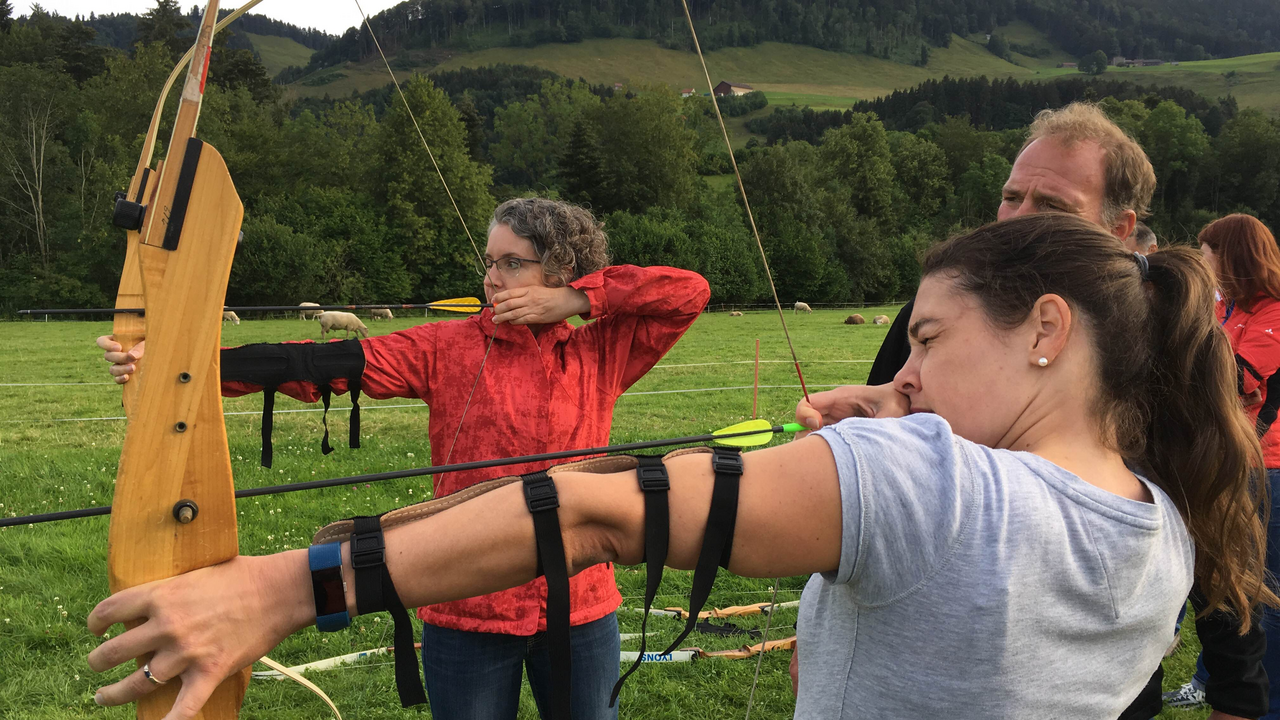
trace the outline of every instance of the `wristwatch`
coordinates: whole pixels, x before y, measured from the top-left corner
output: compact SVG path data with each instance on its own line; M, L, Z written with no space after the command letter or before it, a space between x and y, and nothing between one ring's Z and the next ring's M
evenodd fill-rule
M316 628L323 632L332 632L344 629L350 625L350 619L346 602L345 586L342 576L341 553L341 543L333 542L316 545L311 545L308 552L316 612Z

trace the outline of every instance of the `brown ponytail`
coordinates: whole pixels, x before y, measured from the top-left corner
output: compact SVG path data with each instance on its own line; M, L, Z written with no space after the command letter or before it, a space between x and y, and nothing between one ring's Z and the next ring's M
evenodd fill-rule
M1153 477L1178 505L1196 545L1196 579L1210 610L1226 606L1241 618L1241 633L1250 626L1252 608L1260 601L1275 607L1278 599L1265 583L1266 523L1268 485L1262 452L1253 424L1242 410L1235 383L1236 365L1231 347L1214 314L1214 278L1197 251L1179 246L1149 255L1153 354L1150 393L1153 421L1147 424L1145 462Z
M1095 411L1102 439L1167 493L1182 515L1196 546L1196 581L1208 604L1205 612L1226 608L1236 613L1247 630L1258 602L1280 607L1280 600L1265 584L1265 520L1267 485L1261 447L1236 393L1234 356L1214 314L1214 281L1198 253L1188 248L1170 248L1148 256L1146 269L1109 234L1093 224L1073 216L1049 212L989 225L936 246L925 258L924 275L942 272L954 277L959 287L977 297L994 326L1012 328L1023 324L1037 298L1056 293L1070 304L1092 336L1099 372Z

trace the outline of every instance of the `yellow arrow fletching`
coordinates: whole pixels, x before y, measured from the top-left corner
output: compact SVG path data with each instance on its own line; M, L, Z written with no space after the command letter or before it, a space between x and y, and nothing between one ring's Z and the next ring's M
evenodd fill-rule
M437 301L430 304L428 309L450 312L467 313L472 313L479 312L482 308L480 299L473 297L465 297Z
M727 435L755 431L761 431L756 434L728 438L718 439L714 442L719 444L737 447L754 447L766 444L773 439L772 424L766 419L756 419L736 424L713 432L712 435Z

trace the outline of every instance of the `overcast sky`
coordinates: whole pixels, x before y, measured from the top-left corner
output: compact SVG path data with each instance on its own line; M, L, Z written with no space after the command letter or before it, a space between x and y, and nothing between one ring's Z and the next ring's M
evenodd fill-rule
M360 24L360 16L355 3L350 0L265 0L250 12L281 20L304 28L314 27L339 36L348 28ZM91 12L102 13L142 13L157 5L154 0L45 0L39 4L47 10L66 16L87 15ZM360 0L365 12L371 15L397 4L402 0ZM30 0L17 0L11 3L16 16L30 13ZM233 9L241 5L241 0L226 0L219 5L223 9ZM185 10L196 4L204 7L204 0L181 0L180 4Z

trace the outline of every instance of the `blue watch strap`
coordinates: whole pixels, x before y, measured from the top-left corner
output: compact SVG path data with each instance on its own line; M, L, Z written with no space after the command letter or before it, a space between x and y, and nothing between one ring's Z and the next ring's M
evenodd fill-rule
M316 627L323 632L332 632L344 629L350 625L350 619L346 604L345 589L341 574L341 544L337 542L309 546L308 552L309 563L316 609Z

